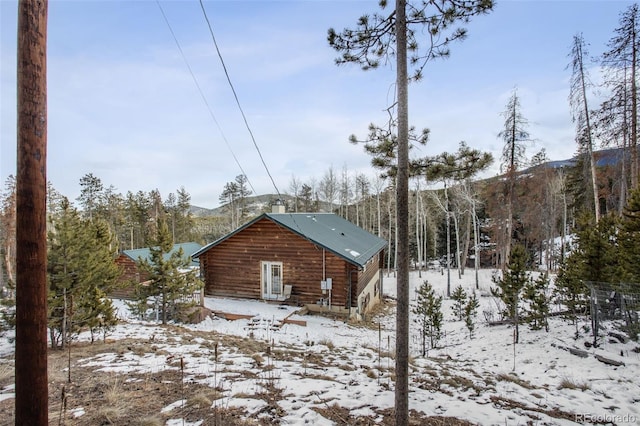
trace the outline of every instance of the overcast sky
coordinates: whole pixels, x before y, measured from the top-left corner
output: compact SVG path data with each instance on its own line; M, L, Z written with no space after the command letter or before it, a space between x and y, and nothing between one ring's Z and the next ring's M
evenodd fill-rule
M159 1L207 103L202 97L156 1L49 1L48 31L48 178L57 190L74 201L79 194L79 179L90 172L121 193L158 189L164 198L183 186L192 196L192 205L210 208L217 206L222 187L244 171L257 194L276 193L230 90L198 0ZM379 11L376 1L260 1L205 1L204 5L231 79L257 145L280 193L287 193L292 176L303 182L320 179L329 168L376 175L362 147L349 144L348 135L366 136L368 123L385 124L387 116L385 110L393 101L394 66L363 72L355 65L335 66L335 54L326 41L328 28L354 27L360 15ZM409 87L411 125L432 130L429 145L415 154L422 156L457 150L460 141L493 154L497 161L489 174L497 174L502 143L497 136L503 125L502 113L513 90L517 87L524 117L530 122L528 131L535 140L526 150L529 158L544 147L552 160L568 159L575 154L574 131L568 105L569 53L573 35L582 32L593 56L601 55L618 26L620 14L633 2L607 0L593 1L498 1L492 13L472 19L467 40L451 46L451 58L428 64L422 81ZM1 138L0 163L2 183L16 171L16 65L17 1L0 0L1 64ZM597 81L598 73L594 63L591 77Z

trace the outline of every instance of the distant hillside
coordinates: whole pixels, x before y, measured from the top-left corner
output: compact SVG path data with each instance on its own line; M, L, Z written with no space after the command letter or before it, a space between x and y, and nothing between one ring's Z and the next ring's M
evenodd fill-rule
M247 217L257 216L262 213L271 211L271 206L279 197L288 205L293 205L293 197L286 194L266 194L262 195L252 196L246 198ZM598 167L603 167L617 164L622 158L622 148L610 148L595 152ZM227 204L211 209L195 206L191 206L191 213L196 217L227 217L229 208ZM527 173L533 169L541 167L559 168L572 166L577 162L576 157L570 159L550 161L538 166L523 170L523 173ZM320 211L329 211L329 206L325 203L321 203ZM492 177L488 179L493 179L496 177Z
M190 208L190 213L195 217L203 217L218 216L215 212L216 209L209 209L197 206L192 205Z
M623 153L621 148L610 148L608 149L600 150L595 152L596 161L597 167L602 167L614 165L620 162L622 158ZM573 158L565 160L550 161L543 164L543 166L553 168L557 168L573 166L577 160L575 156Z
M292 203L293 197L285 194L263 194L265 195L250 196L245 199L245 207L248 216L256 216L264 212L270 212L272 204L278 199L281 198L286 203ZM224 205L211 209L195 206L191 206L191 213L196 217L221 217L228 216L229 205L224 203Z

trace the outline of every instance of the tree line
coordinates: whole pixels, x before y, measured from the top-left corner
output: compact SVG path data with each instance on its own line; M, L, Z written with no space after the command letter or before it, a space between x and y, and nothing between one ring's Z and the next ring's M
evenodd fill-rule
M506 259L504 246L508 240L524 245L538 265L550 270L557 270L569 249L567 236L578 225L578 217L590 214L589 205L583 205L584 186L569 185L571 177L581 173L583 166L579 160L572 165L556 168L546 167L548 159L544 150L535 155L527 164L529 168L516 175L512 185L511 204L505 202L507 192L505 175L479 180L457 175L463 161L484 155L463 143L455 153L445 153L421 160L428 173L414 177L409 199L410 225L410 252L413 266L421 270L431 260L438 260L462 275L468 267L503 267ZM81 193L78 199L78 214L82 219L102 221L114 237L110 246L115 250L149 247L157 232L157 222L160 217L166 221L171 240L175 243L194 241L204 244L219 238L270 207L255 211L248 206L250 191L229 195L229 185L224 186L221 198L228 197L224 217L195 217L191 211L190 195L184 187L162 199L159 191L118 194L112 186L106 188L98 177L88 174L80 179ZM395 269L397 239L395 233L397 219L393 177L379 174L371 178L361 173L351 172L345 166L339 173L331 165L319 180L313 179L304 183L292 175L285 200L289 212L332 211L359 226L387 240L385 266L390 272ZM3 283L13 282L14 273L15 215L15 180L10 176L1 195L1 244ZM48 215L52 227L65 210L65 197L49 185ZM619 167L614 164L596 168L602 178L615 181ZM610 214L621 215L618 198L609 194L608 203L617 207L606 211ZM485 156L481 163L485 166L491 160ZM246 182L240 175L233 182ZM507 223L512 224L507 239Z
M175 241L192 241L194 227L190 210L190 196L183 187L162 200L159 191L118 194L113 187L105 188L100 179L90 173L80 179L81 192L77 200L79 209L49 184L47 195L47 251L48 311L50 339L52 347L65 347L80 330L89 330L93 340L99 336L105 336L117 322L112 301L107 296L118 287L134 284L123 280L121 270L114 260L123 249L150 247L151 262L145 259L137 261L137 266L147 277L147 284L136 288L132 310L142 316L146 314L150 297L158 300L160 305L156 309L163 323L180 315L179 308L192 304L182 300L202 285L194 272L186 271L190 261L179 251L167 256L171 251ZM2 289L7 303L12 305L15 291L15 223L16 219L15 200L16 194L15 177L9 176L0 198L0 236L2 259ZM12 326L11 310L4 310L2 324Z

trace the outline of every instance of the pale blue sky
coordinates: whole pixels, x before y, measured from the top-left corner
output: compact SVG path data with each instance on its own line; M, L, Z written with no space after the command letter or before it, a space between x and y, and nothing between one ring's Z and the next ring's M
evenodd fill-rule
M90 172L120 192L159 189L163 197L183 186L192 196L192 205L216 207L223 186L241 172L200 95L155 1L50 1L48 31L48 178L56 189L73 200L79 195L79 178ZM369 122L383 124L393 96L393 67L364 72L353 66L335 66L335 54L326 41L327 28L353 27L360 15L379 11L376 1L316 1L205 1L205 6L229 73L260 150L280 192L287 192L292 175L304 182L320 178L329 167L376 175L362 147L347 143L350 133L365 137ZM619 16L632 2L607 0L591 1L498 1L493 12L470 22L468 40L452 45L450 59L428 64L423 82L410 86L410 124L431 129L431 141L418 155L455 151L462 139L472 147L492 152L499 161L502 142L496 137L502 126L501 112L515 86L521 98L522 113L530 122L529 131L535 142L526 149L529 157L544 147L552 160L566 159L574 154L573 130L567 101L570 72L566 67L573 35L582 32L593 57L602 53L618 24ZM225 78L198 0L160 2L229 145L258 194L275 192L251 140ZM17 1L0 0L0 127L0 175L3 184L9 174L16 174L16 51ZM592 79L598 80L598 70L594 64ZM498 160L489 174L497 174Z

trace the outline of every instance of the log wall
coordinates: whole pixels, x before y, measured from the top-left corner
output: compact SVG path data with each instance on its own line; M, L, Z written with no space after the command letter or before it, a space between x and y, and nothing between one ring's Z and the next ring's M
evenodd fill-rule
M266 218L255 223L209 249L200 256L201 271L205 282L205 293L212 296L231 297L240 297L258 299L262 298L261 287L261 261L283 262L283 285L292 284L292 299L300 304L316 304L329 295L322 293L320 282L325 278L332 278L331 305L347 307L350 278L352 282L351 288L352 294L351 305L356 307L358 287L361 273L352 265L339 257ZM367 268L367 274L376 274L376 260L370 272Z
M117 288L108 295L113 298L126 299L132 299L135 291L134 287L131 283L139 283L148 279L148 274L140 271L137 266L137 263L127 256L123 254L120 254L115 261L122 271Z

